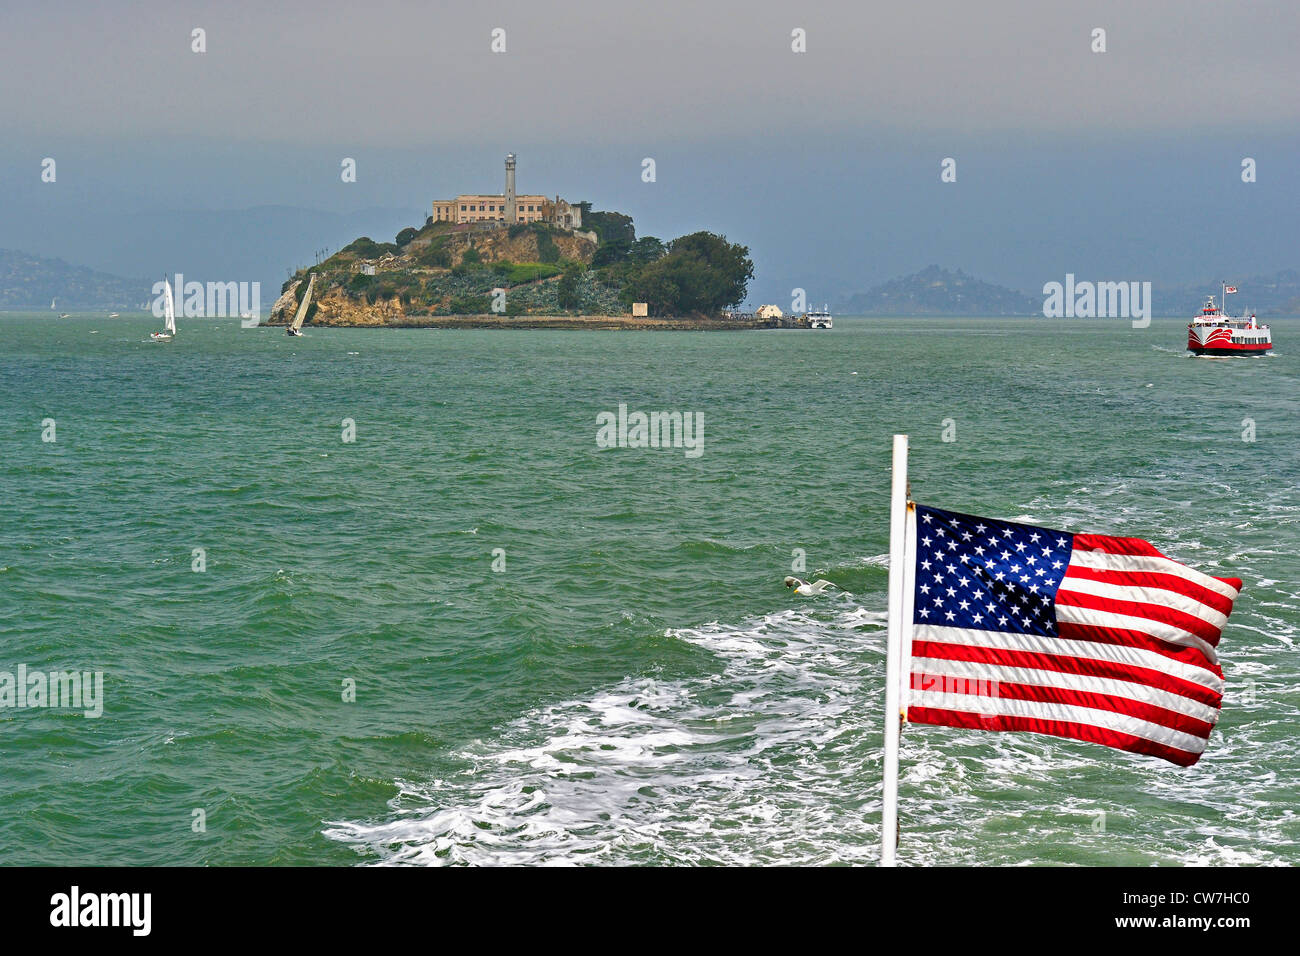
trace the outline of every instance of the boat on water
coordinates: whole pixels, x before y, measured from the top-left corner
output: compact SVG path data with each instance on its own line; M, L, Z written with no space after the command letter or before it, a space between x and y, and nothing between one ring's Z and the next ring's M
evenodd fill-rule
M1194 317L1188 327L1187 350L1197 355L1224 356L1265 354L1272 349L1270 326L1258 324L1254 313L1231 318L1221 305L1216 305L1215 299L1211 294L1199 314ZM1237 293L1237 287L1222 283L1220 303L1226 301L1226 295Z
M174 302L172 288L168 279L164 275L164 327L162 331L151 333L151 338L155 341L170 341L176 333Z
M824 305L823 310L817 311L810 311L804 314L804 321L807 327L811 329L831 329L833 326L833 319L831 314Z
M300 338L302 325L310 305L315 275L313 272L309 277L309 282L293 321L287 330L287 335Z

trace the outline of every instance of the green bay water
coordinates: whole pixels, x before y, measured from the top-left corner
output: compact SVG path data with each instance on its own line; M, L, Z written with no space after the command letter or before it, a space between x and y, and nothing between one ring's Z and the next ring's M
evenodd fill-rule
M155 319L0 315L0 669L103 671L104 716L37 708L0 710L0 846L5 864L873 863L878 854L890 435L911 434L913 496L935 506L1074 530L1145 537L1182 562L1246 582L1220 646L1228 687L1222 719L1200 764L1189 769L1076 741L909 726L901 749L901 862L912 864L1294 864L1300 856L1297 632L1300 628L1300 322L1275 322L1276 355L1215 361L1186 355L1184 322L1001 320L837 320L833 332L704 333L308 329L300 340L230 320L184 320L173 343L149 342ZM596 416L629 407L702 414L704 451L596 447ZM802 599L781 587L796 552L846 592ZM54 419L56 442L42 442L43 419Z

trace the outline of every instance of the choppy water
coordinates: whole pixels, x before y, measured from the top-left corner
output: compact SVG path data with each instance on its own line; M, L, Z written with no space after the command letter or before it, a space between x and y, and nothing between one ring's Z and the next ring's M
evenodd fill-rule
M915 727L903 738L902 863L1296 863L1300 582L1300 323L1277 323L1278 354L1262 359L1196 360L1183 353L1182 323L1018 320L838 320L834 332L677 333L316 330L295 341L276 329L241 330L236 320L188 323L170 345L148 342L153 320L0 315L0 670L100 669L105 675L104 717L48 709L0 710L0 843L8 863L872 863L878 851L889 435L911 433L913 493L932 505L1067 528L1147 537L1175 558L1246 583L1220 648L1229 685L1223 717L1202 762L1190 769L1056 738ZM702 413L705 451L596 448L596 414L619 407ZM799 547L809 568L851 592L801 600L780 586ZM342 442L342 419L356 420L356 442ZM206 571L192 571L193 548L206 549ZM45 418L55 419L56 442L41 441Z

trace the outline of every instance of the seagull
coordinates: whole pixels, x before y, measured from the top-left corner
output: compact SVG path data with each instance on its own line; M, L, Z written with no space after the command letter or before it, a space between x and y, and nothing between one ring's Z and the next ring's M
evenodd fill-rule
M792 576L787 576L784 580L785 587L794 589L795 593L806 596L822 594L827 588L838 588L838 586L827 580L821 579L811 583Z

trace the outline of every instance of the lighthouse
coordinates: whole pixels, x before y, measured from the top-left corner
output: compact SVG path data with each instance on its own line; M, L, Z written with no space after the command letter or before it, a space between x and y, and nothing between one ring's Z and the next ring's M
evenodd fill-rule
M517 221L515 176L516 162L515 154L509 153L505 160L505 169L504 218L505 222L512 224Z

